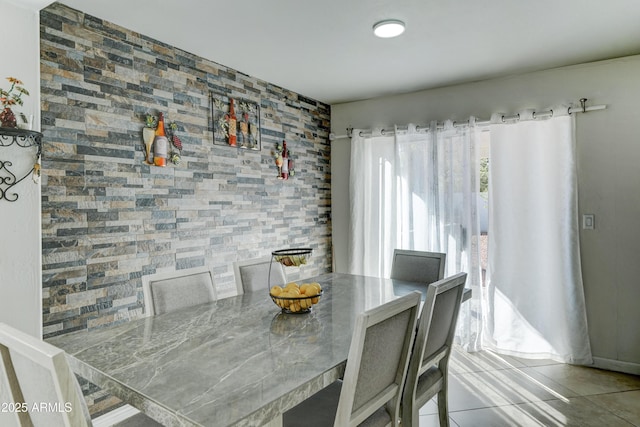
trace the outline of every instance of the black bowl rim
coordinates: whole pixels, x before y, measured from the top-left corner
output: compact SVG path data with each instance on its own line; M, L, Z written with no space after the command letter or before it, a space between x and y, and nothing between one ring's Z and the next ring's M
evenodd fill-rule
M310 254L313 250L312 248L293 248L289 249L284 249L272 251L272 255L275 256L298 255L306 255Z
M304 295L305 296L288 297L284 297L276 296L270 293L269 291L269 296L276 299L287 300L300 300L310 298L314 298L322 296L325 290L321 290L320 293L314 296L310 296Z

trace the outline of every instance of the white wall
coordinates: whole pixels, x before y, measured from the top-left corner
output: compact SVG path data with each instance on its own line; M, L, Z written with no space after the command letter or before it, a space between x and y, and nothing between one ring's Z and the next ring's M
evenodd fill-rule
M513 113L526 108L545 110L554 105L571 102L578 104L580 98L588 98L587 105L607 104L607 110L577 115L579 212L595 214L596 230L581 230L580 241L591 343L597 366L640 374L640 341L637 328L640 323L640 227L637 223L640 219L640 140L638 128L640 121L640 55L623 58L443 88L332 106L332 133L343 135L347 127L366 128L412 123L427 124L432 120L454 119L463 121L471 115L487 120L494 112ZM337 271L346 271L346 255L348 251L349 205L349 139L339 139L332 142L332 214L333 240Z
M7 323L37 337L42 337L41 232L40 220L41 212L40 185L27 178L11 190L20 196L16 202L0 201L0 295L0 322ZM3 22L0 26L0 40L3 40L2 51L3 59L0 63L0 84L3 88L8 89L6 77L13 76L23 81L31 96L24 98L24 106L16 106L15 110L34 115L34 130L40 129L39 28L39 7L28 1L26 6L22 6L15 2L0 0L0 14ZM0 147L0 159L10 160L15 164L33 162L28 158L22 156L33 156L32 150L16 150ZM6 158L8 150L11 150L11 158Z

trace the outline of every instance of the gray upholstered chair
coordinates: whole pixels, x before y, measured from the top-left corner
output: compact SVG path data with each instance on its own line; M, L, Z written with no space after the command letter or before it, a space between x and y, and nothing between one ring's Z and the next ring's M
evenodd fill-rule
M327 426L347 427L360 425L373 426L399 426L400 402L408 365L408 360L415 336L418 310L421 298L420 293L416 291L358 315L355 325L343 380L338 380L283 414L283 425L287 427L304 426L304 427Z
M213 280L213 272L207 267L201 267L147 276L143 276L143 288L145 303L145 315L150 316L170 312L179 309L217 300L217 296Z
M234 271L238 295L259 290L265 290L269 289L269 283L271 286L278 285L283 286L286 282L286 277L283 265L276 262L271 263L271 257L265 257L263 258L234 262ZM269 282L269 269L271 268L270 276L271 280Z
M0 411L0 425L4 427L22 426L49 427L88 427L93 425L87 406L76 378L69 366L64 351L47 343L3 323L0 323L0 401L14 406L7 411ZM133 416L114 425L119 426L149 426L162 427L160 424L131 407L136 412Z
M446 258L446 254L442 253L395 249L393 255L392 268L390 278L395 279L413 282L417 282L429 284L440 280L444 277Z
M440 426L449 426L447 393L448 389L448 366L459 310L462 300L467 274L462 272L429 285L427 293L418 324L418 330L413 351L411 355L407 377L402 400L402 421L403 427L419 427L419 409L437 394L438 408Z

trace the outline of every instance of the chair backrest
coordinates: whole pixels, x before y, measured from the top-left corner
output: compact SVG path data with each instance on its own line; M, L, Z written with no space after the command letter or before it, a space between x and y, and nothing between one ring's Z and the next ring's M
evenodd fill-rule
M360 314L357 318L348 357L334 426L356 426L362 422L379 409L386 406L388 412L391 416L392 425L396 426L400 416L400 401L408 367L409 355L414 341L421 294L416 291Z
M213 280L213 274L210 268L206 267L196 268L147 276L143 276L143 288L145 303L145 315L149 316L168 312L216 300L217 296Z
M9 406L0 412L0 425L8 427L16 426L55 427L83 427L92 425L88 410L77 381L68 364L64 351L3 323L0 324L0 402Z
M416 388L420 375L437 363L447 364L451 350L459 311L463 296L467 273L459 273L431 284L428 286L427 293L420 317L413 351L410 360L403 400L407 404L412 404L415 398Z
M442 253L395 249L392 262L392 268L390 278L395 279L429 284L440 280L444 277L446 258L446 254Z
M287 283L284 268L279 262L271 262L271 257L265 257L263 258L234 262L234 272L236 281L237 291L239 295L243 293L269 289L269 283L271 286L278 285L282 286Z

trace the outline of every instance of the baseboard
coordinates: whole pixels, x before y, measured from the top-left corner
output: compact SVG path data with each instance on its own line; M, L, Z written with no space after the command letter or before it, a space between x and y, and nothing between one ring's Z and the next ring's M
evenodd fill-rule
M593 357L593 364L592 366L596 368L636 375L640 375L640 363L635 363L603 358L597 357Z
M139 410L130 405L126 404L118 408L108 412L92 420L93 427L108 427L112 426L117 423L125 420L135 415L140 412Z

